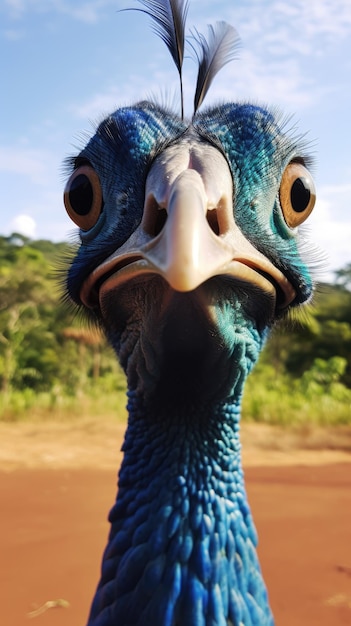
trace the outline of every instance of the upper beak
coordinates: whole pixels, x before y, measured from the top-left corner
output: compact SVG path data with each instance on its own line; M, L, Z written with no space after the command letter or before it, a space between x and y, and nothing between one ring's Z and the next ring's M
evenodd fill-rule
M280 306L284 308L294 300L296 293L286 277L262 254L247 240L235 222L233 212L232 177L224 157L214 147L201 145L201 150L196 146L176 147L166 150L161 160L154 163L147 178L143 219L129 239L90 274L83 284L80 295L83 304L93 307L103 295L134 277L144 274L157 274L162 276L174 290L182 292L192 291L211 277L225 275L253 284L275 297L277 285L283 295ZM163 218L162 228L158 225L161 214Z
M159 235L150 241L143 249L143 257L165 278L172 288L178 291L191 291L212 276L217 275L224 266L232 260L232 252L230 246L212 230L206 216L208 211L208 200L202 179L199 173L192 169L187 169L179 174L170 188L167 206L167 217L164 226Z

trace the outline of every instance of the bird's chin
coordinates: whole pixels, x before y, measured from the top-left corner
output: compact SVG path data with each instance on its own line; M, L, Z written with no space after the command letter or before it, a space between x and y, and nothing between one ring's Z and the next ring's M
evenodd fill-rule
M255 345L265 337L265 329L274 319L276 302L275 291L270 288L264 291L256 286L224 276L212 278L190 292L175 292L160 275L142 273L126 281L114 275L101 284L98 295L100 321L110 342L114 347L127 374L130 388L141 390L149 396L165 397L175 405L181 400L177 397L181 388L183 401L193 399L195 386L201 397L211 398L229 395L238 376L237 367L243 367L246 372L252 367L252 354L256 354ZM223 373L214 377L212 372ZM244 324L247 331L241 332Z
M229 329L238 328L238 323L247 320L259 333L271 325L276 317L278 289L264 277L260 276L260 286L244 280L225 275L209 279L192 291L180 292L173 289L164 278L156 274L144 272L138 273L133 267L133 275L125 280L126 272L113 274L100 285L96 310L108 335L119 336L127 329L134 328L137 333L143 335L154 344L159 343L157 350L174 354L181 353L183 357L187 355L200 355L201 359L204 352L211 355L213 345L215 351L226 343L223 338Z
M195 288L180 293L188 294L190 299L195 297L201 301L204 293L206 293L206 301L211 290L207 285L225 285L230 287L233 293L241 294L245 293L244 304L254 318L258 317L260 325L269 323L274 317L278 317L285 312L295 297L295 291L291 285L280 272L277 272L278 278L257 266L253 266L242 260L234 260L225 266L222 272L209 278ZM129 286L143 285L145 289L157 278L164 284L164 291L169 293L176 292L168 283L167 278L146 260L144 258L132 257L123 264L103 264L90 274L83 284L80 294L81 300L86 307L96 310L100 309L102 316L108 315L111 307L111 294L116 294L117 298Z

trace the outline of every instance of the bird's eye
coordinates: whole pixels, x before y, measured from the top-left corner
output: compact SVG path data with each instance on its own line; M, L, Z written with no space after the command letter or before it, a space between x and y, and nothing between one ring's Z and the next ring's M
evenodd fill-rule
M101 213L103 206L102 192L99 178L95 170L89 165L82 165L73 172L66 185L64 192L64 203L68 214L75 224L85 231L91 229L96 223Z
M288 165L283 174L279 192L280 202L285 221L290 228L295 228L307 219L314 207L316 196L315 188L313 180L309 172L301 163L293 162Z

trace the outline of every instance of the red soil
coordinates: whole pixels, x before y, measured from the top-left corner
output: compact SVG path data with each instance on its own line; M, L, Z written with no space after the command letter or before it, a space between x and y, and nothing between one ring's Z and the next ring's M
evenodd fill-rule
M56 432L55 451L61 444L65 460L51 465L40 457L29 464L30 451L25 459L10 462L7 447L6 463L0 461L0 554L1 624L8 626L36 625L43 626L84 626L99 574L100 562L108 531L107 513L115 498L116 468L101 466L95 453L84 467L67 459L67 448ZM315 465L306 452L306 466L300 453L299 465L251 466L246 468L247 491L260 539L259 552L277 626L333 626L351 624L351 463L344 462ZM28 434L21 432L17 439L11 438L3 443L22 450L26 441L31 450ZM260 452L258 460L268 451ZM35 450L40 439L37 434ZM46 609L36 614L39 607ZM45 605L49 601L55 606Z

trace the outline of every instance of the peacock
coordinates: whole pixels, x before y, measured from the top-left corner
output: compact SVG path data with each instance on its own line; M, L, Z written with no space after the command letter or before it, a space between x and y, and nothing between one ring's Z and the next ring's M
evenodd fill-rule
M119 108L102 121L80 153L68 159L69 175L64 194L65 209L79 229L79 244L66 274L67 297L101 326L126 373L128 418L116 500L109 514L110 532L102 563L101 576L90 611L88 626L266 626L274 623L256 551L257 537L245 490L239 433L240 408L244 384L276 320L310 299L314 288L311 270L303 259L306 245L300 226L314 208L315 192L305 140L289 130L286 120L279 112L255 104L227 102L205 108L200 106L217 71L236 56L238 37L234 28L222 21L208 27L207 37L195 30L184 36L188 5L184 0L139 0L142 6L136 9L147 14L171 53L179 74L181 89L184 48L187 44L199 67L192 118L185 118L182 92L180 113L151 99Z

